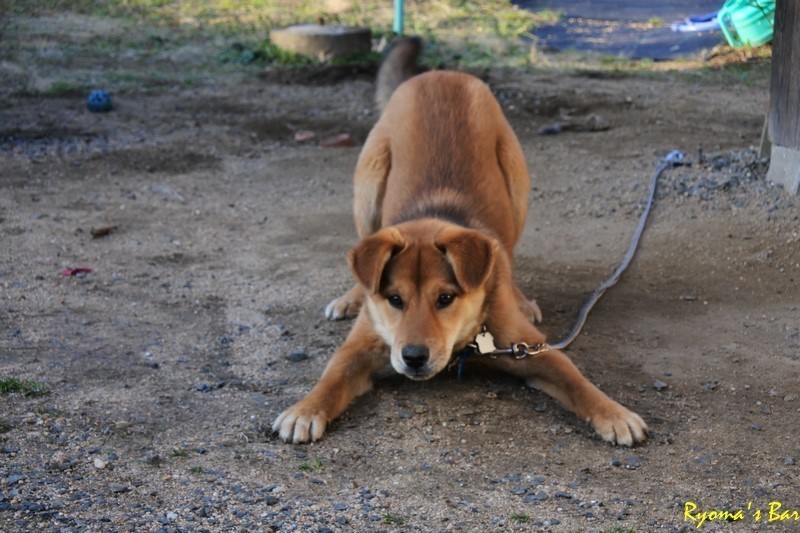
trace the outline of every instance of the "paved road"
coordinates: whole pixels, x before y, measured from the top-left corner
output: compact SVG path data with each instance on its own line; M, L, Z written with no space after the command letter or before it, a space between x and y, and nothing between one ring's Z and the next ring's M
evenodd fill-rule
M683 21L686 17L700 15L718 10L725 0L661 0L657 2L650 0L516 0L517 5L534 11L548 9L565 13L563 19L556 25L539 28L534 32L541 46L562 50L568 49L596 52L605 55L633 58L650 58L658 60L685 58L702 58L716 45L725 41L720 31L685 33L673 32L670 28L671 23ZM643 23L658 19L666 24L658 27L648 27Z

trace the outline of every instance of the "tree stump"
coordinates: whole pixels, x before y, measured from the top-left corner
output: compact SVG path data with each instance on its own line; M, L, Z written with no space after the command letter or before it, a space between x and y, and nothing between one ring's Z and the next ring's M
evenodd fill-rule
M307 56L315 57L322 61L344 57L356 53L365 53L371 51L371 32L368 28L333 25L306 24L271 30L270 35L271 42L283 50Z

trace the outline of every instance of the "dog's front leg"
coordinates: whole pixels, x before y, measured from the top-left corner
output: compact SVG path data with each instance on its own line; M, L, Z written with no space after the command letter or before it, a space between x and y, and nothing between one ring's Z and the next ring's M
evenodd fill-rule
M343 345L337 350L329 362L319 381L306 397L279 415L271 427L286 442L301 443L317 441L322 436L328 423L340 415L354 398L363 394L371 389L374 373L388 364L388 348L382 340L373 333L367 314L360 315Z
M647 426L641 417L610 398L587 379L567 356L559 350L552 350L521 359L501 355L491 363L507 372L525 379L528 385L540 389L557 400L584 420L590 422L599 435L608 442L629 446L644 441L647 435ZM505 346L515 342L523 341L532 344L544 342L544 336L521 316L513 322L518 326L504 331L498 345Z

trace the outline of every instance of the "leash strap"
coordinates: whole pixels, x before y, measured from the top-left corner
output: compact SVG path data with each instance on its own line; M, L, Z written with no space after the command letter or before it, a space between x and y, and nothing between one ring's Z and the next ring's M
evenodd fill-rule
M679 150L673 150L664 157L651 179L650 192L644 209L641 215L630 244L620 264L610 277L601 283L595 290L581 309L574 323L563 339L549 346L553 349L562 349L571 344L580 333L587 319L589 313L609 287L614 286L619 280L622 274L629 266L635 254L646 225L655 197L658 181L665 170L681 164L684 156Z

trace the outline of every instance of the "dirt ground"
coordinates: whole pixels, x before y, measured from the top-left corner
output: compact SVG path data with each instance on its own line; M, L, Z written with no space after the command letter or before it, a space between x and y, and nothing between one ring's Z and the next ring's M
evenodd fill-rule
M702 511L728 511L735 523L711 515L703 530L797 529L800 506L800 296L800 203L764 180L767 163L754 155L766 106L767 82L731 83L731 78L677 74L619 75L541 71L484 73L523 144L534 178L527 229L517 249L517 279L525 292L539 301L545 317L543 328L554 340L566 330L585 297L618 263L636 223L651 175L664 153L680 148L691 162L666 174L649 227L633 267L593 312L584 333L566 352L608 395L641 414L653 432L647 444L631 449L611 447L553 400L506 376L484 375L468 365L461 381L451 373L422 384L391 376L354 404L316 445L283 444L267 430L275 416L310 390L351 323L325 321L322 308L352 283L344 254L356 242L350 214L351 176L360 147L321 148L318 140L348 131L360 145L374 120L371 81L363 75L333 83L290 83L269 74L245 83L206 83L195 87L119 93L112 113L93 114L84 109L85 95L15 96L0 111L0 284L0 376L41 380L50 392L42 396L4 395L0 401L0 530L6 531L457 530L639 531L692 529L698 525L683 515L687 501ZM611 126L607 131L537 134L565 114L601 114ZM301 144L292 139L299 130L313 131L316 139ZM65 277L62 268L91 267L90 273ZM94 238L90 230L115 225L110 235Z

